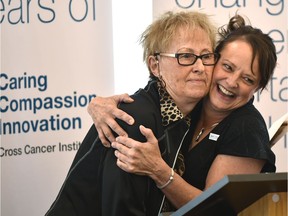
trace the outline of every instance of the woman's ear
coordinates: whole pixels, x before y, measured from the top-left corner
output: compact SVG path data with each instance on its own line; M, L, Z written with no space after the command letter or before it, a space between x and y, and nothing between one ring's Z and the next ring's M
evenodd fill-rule
M157 58L158 57L153 56L149 56L148 63L149 63L149 67L152 74L153 73L154 76L159 77L160 72L159 67L159 62Z

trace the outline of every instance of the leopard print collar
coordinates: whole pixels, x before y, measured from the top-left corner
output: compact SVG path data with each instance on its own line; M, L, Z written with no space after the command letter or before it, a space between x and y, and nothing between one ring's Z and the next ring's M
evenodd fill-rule
M163 126L166 126L172 123L172 122L176 122L178 120L185 118L186 121L189 126L190 126L190 122L191 120L190 115L188 115L185 117L184 116L179 109L172 98L166 90L161 84L160 82L157 82L158 90L160 98L160 105L162 118L162 122Z

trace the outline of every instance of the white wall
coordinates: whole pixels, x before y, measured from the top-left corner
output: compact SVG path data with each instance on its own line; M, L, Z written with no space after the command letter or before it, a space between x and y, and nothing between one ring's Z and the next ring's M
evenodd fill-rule
M144 87L147 83L149 74L145 64L142 60L143 49L138 40L141 34L152 21L152 0L137 1L133 0L112 0L113 38L114 53L115 93L133 93L141 87Z

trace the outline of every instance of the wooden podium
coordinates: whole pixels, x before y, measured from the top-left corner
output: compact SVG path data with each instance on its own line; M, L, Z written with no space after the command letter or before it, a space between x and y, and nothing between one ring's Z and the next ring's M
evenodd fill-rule
M209 188L200 195L186 204L176 211L171 214L173 216L185 215L198 216L270 216L287 216L287 173L264 173L262 174L254 174L232 175L225 176L224 178Z

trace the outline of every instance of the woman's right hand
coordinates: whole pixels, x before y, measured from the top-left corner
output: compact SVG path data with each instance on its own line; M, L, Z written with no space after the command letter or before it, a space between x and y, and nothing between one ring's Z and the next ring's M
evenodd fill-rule
M143 136L145 136L147 140L146 142L140 142L131 138L122 136L118 136L115 142L112 143L112 147L116 149L115 151L115 155L117 158L117 163L118 167L127 172L132 173L139 175L146 175L152 178L159 185L163 184L161 177L166 179L164 174L165 170L169 170L167 176L169 176L171 168L168 166L162 158L160 152L157 138L153 134L152 130L141 125L139 129Z
M117 104L121 102L130 103L134 100L127 94L122 94L120 95L116 95L109 97L103 97L97 96L91 100L87 108L88 112L92 118L100 139L104 146L109 147L111 142L115 141L115 138L112 132L112 130L121 136L127 136L127 134L119 125L115 120L115 118L120 119L130 125L134 124L134 119L129 115L125 112L117 108Z

